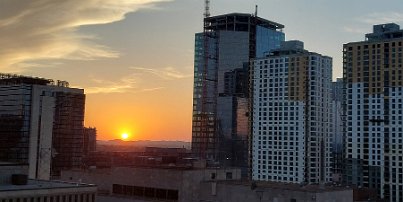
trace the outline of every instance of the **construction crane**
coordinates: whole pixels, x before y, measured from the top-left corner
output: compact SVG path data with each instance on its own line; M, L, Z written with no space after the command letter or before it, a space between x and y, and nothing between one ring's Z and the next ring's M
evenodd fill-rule
M210 17L210 0L205 0L205 4L204 2L205 6L204 18L205 17L206 18Z
M217 141L215 140L216 132L216 99L215 97L217 93L217 52L218 48L215 47L216 51L210 52L212 51L210 45L211 40L216 38L210 27L210 23L208 19L210 16L210 0L205 0L204 14L203 35L203 57L204 65L203 63L202 86L201 109L201 122L200 126L201 140L199 150L199 156L203 159L208 159L211 151L209 149L214 148ZM208 86L213 86L213 93ZM211 59L216 61L214 63L210 63ZM213 67L208 65L214 65L215 69ZM217 43L217 39L213 41ZM213 137L214 141L211 141Z
M203 159L206 159L206 153L208 149L208 144L209 132L207 128L209 124L208 122L209 120L207 106L207 95L208 97L207 86L208 65L209 57L209 48L208 23L206 19L210 16L209 5L210 7L210 0L205 0L204 4L204 8L203 31L203 63L204 61L203 67L202 82L201 113L201 125L200 123L201 140L199 150L199 157Z

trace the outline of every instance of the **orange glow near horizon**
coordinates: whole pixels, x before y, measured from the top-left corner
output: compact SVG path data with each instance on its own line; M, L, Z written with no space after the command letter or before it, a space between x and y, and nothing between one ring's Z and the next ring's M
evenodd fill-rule
M192 105L191 98L192 94L179 94L182 96L171 96L174 92L166 92L155 93L133 94L124 94L128 99L120 99L120 96L111 96L107 94L89 94L86 98L85 126L97 128L97 140L107 140L118 139L130 141L145 140L166 140L191 141L191 127ZM122 138L122 133L128 133L128 139ZM174 88L179 91L184 88Z

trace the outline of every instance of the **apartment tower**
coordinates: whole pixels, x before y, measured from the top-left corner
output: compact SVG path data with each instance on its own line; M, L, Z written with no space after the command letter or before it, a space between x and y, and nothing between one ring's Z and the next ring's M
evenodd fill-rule
M331 181L332 108L331 86L332 82L332 59L327 56L305 50L301 41L288 41L282 43L281 48L274 50L264 57L254 60L251 71L253 80L253 119L252 126L253 130L252 137L252 179L257 180L309 184L326 183Z
M346 163L345 181L350 184L377 189L380 197L394 201L403 201L403 112L403 70L402 66L403 32L397 24L389 24L373 25L373 33L366 34L366 40L344 44L343 49L343 75L345 83L345 100L344 104L346 121L345 125L346 145L345 155Z
M192 153L201 159L206 159L209 164L242 167L244 176L248 167L249 115L249 63L251 59L262 56L269 51L280 47L280 43L285 37L282 31L283 25L250 14L233 13L204 18L204 32L195 34L194 86L193 104L192 139Z

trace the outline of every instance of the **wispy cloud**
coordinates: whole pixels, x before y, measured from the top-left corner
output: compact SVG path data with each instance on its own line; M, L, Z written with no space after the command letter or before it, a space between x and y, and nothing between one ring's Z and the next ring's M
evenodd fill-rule
M84 87L87 94L110 93L136 93L156 91L161 90L166 88L163 86L159 86L158 82L156 83L151 83L143 78L150 78L150 76L146 76L143 74L151 74L156 77L160 78L168 82L173 81L177 79L181 79L193 77L193 74L187 74L183 73L176 69L172 67L168 67L160 69L155 69L140 67L128 67L132 72L127 75L116 80L110 80L102 79L95 77L91 77L89 80L91 84Z
M181 72L178 70L172 67L168 67L160 69L155 69L139 67L132 67L129 69L135 70L138 72L147 73L152 74L163 79L168 80L178 79L189 78L193 76L193 74L188 74Z
M21 63L28 63L36 60L45 59L70 59L89 60L101 57L118 57L119 53L107 47L96 43L95 36L82 35L77 32L79 26L111 23L117 21L122 20L127 13L132 12L145 7L152 7L152 3L168 0L67 0L63 1L47 0L37 0L33 1L19 0L1 0L0 5L0 67L2 71L17 71L16 67L22 68Z
M135 79L139 76L137 75L134 74L123 77L117 81L114 81L106 80L95 78L90 79L93 84L92 85L92 86L85 87L85 90L86 94L99 94L120 93L135 93L148 92L160 90L166 88L164 87L163 87L141 88L140 81L137 81L140 79Z
M374 12L356 19L358 20L357 21L372 25L374 24L393 23L399 23L403 22L403 13L395 12Z
M345 32L356 34L360 34L367 33L370 31L372 25L390 23L402 23L403 21L403 13L395 12L373 12L359 17L353 18L354 25L347 25L341 28Z
M350 33L359 34L366 33L368 30L362 28L352 27L345 26L344 28L343 26L343 31L346 32Z

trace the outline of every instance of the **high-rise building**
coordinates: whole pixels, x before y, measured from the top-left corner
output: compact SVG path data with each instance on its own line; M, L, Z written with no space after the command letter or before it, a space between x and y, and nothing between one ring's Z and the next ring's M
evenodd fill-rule
M288 41L282 43L281 48L273 51L265 57L255 59L252 66L253 92L252 153L252 179L255 180L313 184L331 182L331 177L332 111L331 91L332 79L332 58L304 50L302 41Z
M192 152L198 157L222 165L243 167L243 174L247 173L248 163L248 132L249 126L248 122L249 92L249 63L252 58L263 56L266 52L280 47L280 43L285 37L282 31L283 25L249 14L234 13L204 18L204 32L195 34L194 87L193 104L192 139Z
M332 124L333 122L332 131L332 136L333 134L332 141L333 139L332 146L332 164L333 182L341 182L342 180L343 161L344 139L343 111L343 95L344 83L342 78L338 78L336 81L332 82Z
M373 25L373 33L366 34L366 40L344 44L343 49L343 75L345 83L345 103L346 129L346 149L345 153L346 163L346 172L345 179L347 183L377 189L380 197L394 201L403 201L403 112L403 70L402 66L403 32L397 24L390 24Z
M4 161L29 164L29 177L37 179L48 179L52 176L59 176L61 169L69 169L81 166L81 161L83 149L83 129L85 97L83 89L68 88L68 82L62 81L53 82L53 80L6 74L0 74L0 160Z

